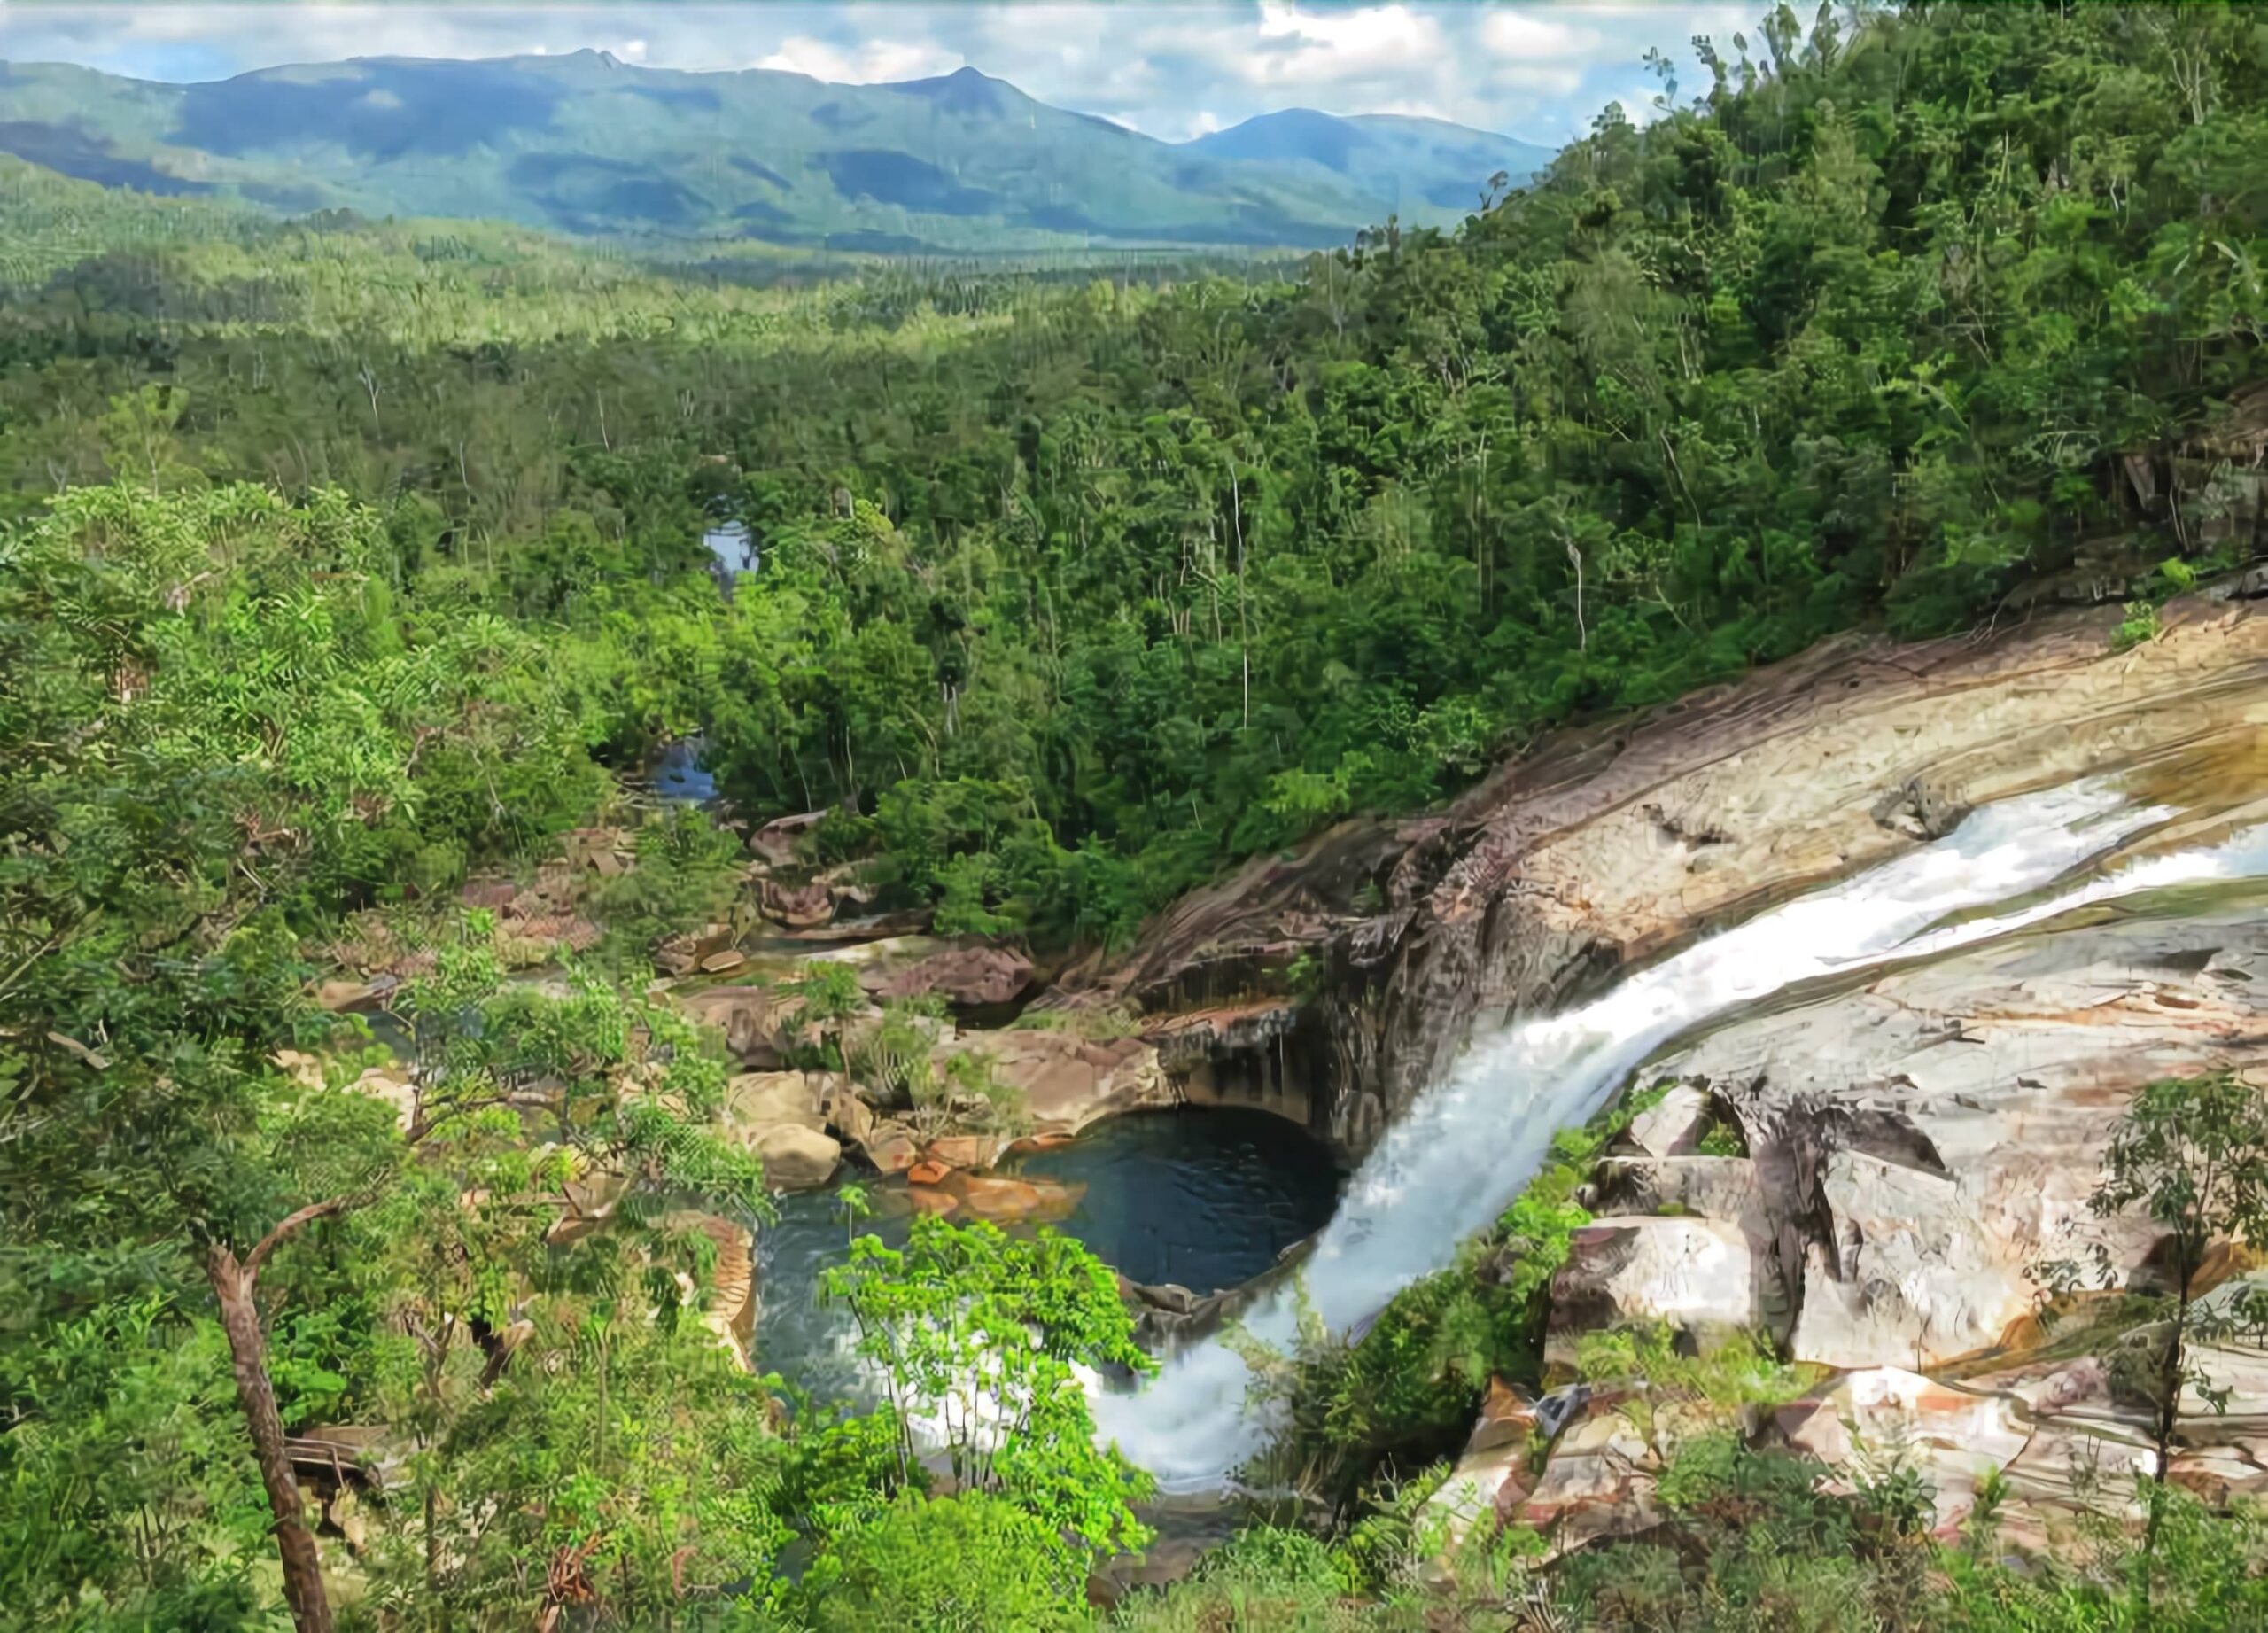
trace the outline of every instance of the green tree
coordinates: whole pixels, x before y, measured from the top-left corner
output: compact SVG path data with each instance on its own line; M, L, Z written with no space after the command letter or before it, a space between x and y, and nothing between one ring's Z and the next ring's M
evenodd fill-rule
M2144 1086L2131 1101L2103 1155L2104 1176L2090 1196L2090 1209L2101 1218L2136 1210L2164 1233L2166 1291L2148 1301L2159 1325L2124 1380L2151 1403L2155 1478L2140 1582L2146 1596L2162 1521L2183 1391L2192 1388L2218 1410L2225 1404L2226 1390L2194 1363L2196 1281L2210 1246L2219 1241L2259 1240L2268 1226L2268 1095L2225 1070L2194 1078L2161 1080ZM2092 1269L2105 1287L2117 1280L2108 1244L2097 1243ZM2051 1286L2068 1289L2080 1279L2080 1266L2068 1262L2047 1267Z
M1091 1408L1076 1369L1151 1372L1155 1365L1138 1346L1113 1273L1076 1240L1048 1232L1021 1241L983 1222L963 1226L927 1217L915 1221L905 1249L891 1249L871 1234L854 1241L849 1262L825 1273L825 1296L847 1309L856 1326L858 1352L876 1364L899 1427L900 1481L911 1480L924 1437L935 1442L963 1488L1005 1497L1089 1557L1138 1547L1148 1537L1130 1505L1148 1490L1146 1478L1111 1450L1096 1447Z

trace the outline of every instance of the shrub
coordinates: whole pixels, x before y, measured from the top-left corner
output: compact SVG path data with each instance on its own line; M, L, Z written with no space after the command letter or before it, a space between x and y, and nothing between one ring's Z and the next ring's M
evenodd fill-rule
M814 1633L1053 1633L1091 1626L1080 1562L1047 1525L1008 1502L973 1492L950 1500L905 1496L873 1520L842 1536L813 1561L797 1595Z

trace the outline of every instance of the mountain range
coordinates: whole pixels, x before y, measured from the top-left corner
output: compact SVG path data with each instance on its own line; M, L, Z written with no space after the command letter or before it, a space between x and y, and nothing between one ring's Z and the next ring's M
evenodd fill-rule
M1434 120L1283 110L1183 144L1167 144L1096 117L1050 106L972 68L915 82L853 87L783 72L694 73L632 66L600 51L475 60L381 58L259 70L223 81L185 84L137 81L69 65L0 63L0 150L79 178L159 193L230 195L286 214L340 207L378 215L490 217L578 234L653 236L890 253L1004 251L1115 245L1298 247L1333 245L1395 214L1407 224L1449 224L1475 208L1493 177L1520 181L1550 162L1551 149Z

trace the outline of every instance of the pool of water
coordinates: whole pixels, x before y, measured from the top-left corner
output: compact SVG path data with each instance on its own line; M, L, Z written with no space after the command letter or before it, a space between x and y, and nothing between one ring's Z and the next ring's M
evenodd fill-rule
M1068 1146L1024 1157L1011 1170L1021 1178L1085 1188L1059 1226L1132 1279L1146 1283L1173 1281L1203 1293L1239 1285L1271 1267L1285 1249L1323 1226L1333 1210L1344 1174L1328 1147L1292 1124L1256 1112L1223 1108L1148 1113L1110 1119ZM845 1256L849 1232L876 1234L891 1246L902 1246L912 1225L900 1186L871 1186L875 1216L848 1224L835 1192L807 1193L780 1198L778 1220L757 1233L761 1310L756 1334L756 1365L822 1398L866 1398L841 1318L819 1302L820 1277Z
M1284 1249L1327 1224L1345 1177L1327 1147L1294 1124L1258 1111L1224 1108L1139 1113L1107 1121L1069 1146L1023 1157L1014 1170L1021 1177L1084 1188L1063 1227L1134 1282L1178 1284L1201 1295L1242 1284L1271 1267Z
M700 762L704 745L703 738L698 735L668 744L655 762L651 775L654 792L664 800L703 804L715 800L718 790L713 778Z

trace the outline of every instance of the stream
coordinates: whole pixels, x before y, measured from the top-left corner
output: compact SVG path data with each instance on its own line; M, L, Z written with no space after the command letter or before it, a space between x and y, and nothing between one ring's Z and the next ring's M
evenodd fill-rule
M2094 779L1977 810L1945 839L1760 914L1629 976L1596 999L1561 1014L1530 1018L1475 1040L1446 1077L1425 1092L1360 1167L1301 1274L1311 1305L1332 1332L1345 1333L1374 1315L1401 1287L1449 1263L1460 1243L1487 1226L1540 1168L1555 1132L1596 1115L1649 1056L1683 1032L1801 983L1930 957L2012 932L2085 905L2153 889L2268 874L2268 828L2251 827L2214 844L2114 863L2118 849L2177 814L2171 807L2132 804L2116 780ZM1094 1389L1099 1432L1176 1494L1221 1490L1270 1435L1270 1417L1247 1401L1246 1364L1216 1339L1179 1352L1140 1393ZM1292 1291L1278 1287L1246 1312L1253 1334L1282 1344L1293 1335Z

